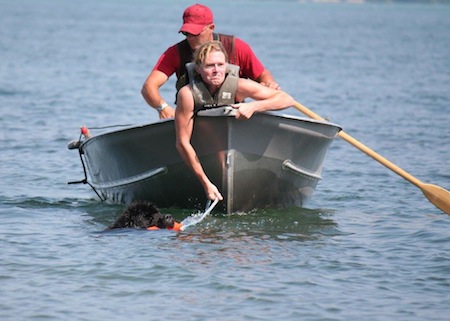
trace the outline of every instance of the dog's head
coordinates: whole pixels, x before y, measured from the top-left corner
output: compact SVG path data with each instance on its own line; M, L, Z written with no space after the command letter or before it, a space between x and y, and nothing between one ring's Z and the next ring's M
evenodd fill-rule
M110 228L142 228L157 227L161 229L173 228L175 222L171 214L164 214L160 213L158 209L152 203L146 202L133 202Z

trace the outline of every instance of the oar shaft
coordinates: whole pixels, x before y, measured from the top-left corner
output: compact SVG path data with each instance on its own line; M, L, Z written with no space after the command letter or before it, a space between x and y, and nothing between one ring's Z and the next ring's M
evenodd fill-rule
M422 182L401 168L391 162L384 157L374 151L354 138L343 131L342 131L337 135L369 156L371 157L383 165L407 180L411 183L420 188L424 184Z
M423 183L419 180L413 176L391 162L371 149L343 131L340 131L337 135L355 147L393 171L402 177L418 187L420 187ZM324 120L324 119L304 106L297 102L293 105L300 111L309 117L318 120Z

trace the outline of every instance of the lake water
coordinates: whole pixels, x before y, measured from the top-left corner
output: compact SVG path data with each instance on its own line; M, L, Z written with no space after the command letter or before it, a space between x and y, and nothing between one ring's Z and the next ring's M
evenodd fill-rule
M304 209L268 210L229 216L212 214L198 225L178 235L168 231L130 231L102 232L125 207L101 203L89 187L66 183L83 177L78 154L65 148L70 140L78 138L80 125L94 127L155 121L158 114L145 105L139 90L159 55L170 45L182 39L178 33L184 8L193 2L182 1L106 0L91 1L21 0L0 0L0 315L0 320L191 320L237 321L258 320L447 320L450 312L450 217L433 206L417 188L338 138L327 155L322 178L310 203ZM246 39L286 92L317 113L341 125L349 133L419 179L450 190L450 6L426 4L320 4L273 0L269 1L203 1L215 11L217 30ZM162 91L168 101L174 97L173 80ZM172 212L180 220L192 213L187 209Z

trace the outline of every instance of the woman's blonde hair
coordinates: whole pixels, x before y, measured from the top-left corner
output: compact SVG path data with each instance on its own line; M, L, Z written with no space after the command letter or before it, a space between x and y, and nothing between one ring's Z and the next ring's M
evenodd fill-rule
M228 59L227 54L221 42L219 41L212 41L202 45L194 51L194 61L197 66L202 66L205 61L207 56L212 52L218 51L223 53L225 57L225 61L228 62Z

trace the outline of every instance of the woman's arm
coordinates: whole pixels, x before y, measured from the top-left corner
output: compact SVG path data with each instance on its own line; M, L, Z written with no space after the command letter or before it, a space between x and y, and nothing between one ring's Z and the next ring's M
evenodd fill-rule
M235 97L240 101L244 100L246 98L251 98L255 101L231 105L239 110L236 114L236 118L241 119L248 119L256 112L261 112L271 110L280 110L294 105L295 101L290 95L282 91L267 87L249 79L239 79L238 89Z
M185 86L178 91L177 100L177 107L175 111L176 144L176 148L183 159L188 166L195 174L204 188L207 198L213 200L217 198L220 200L224 199L217 188L209 179L204 171L196 152L191 143L194 119L194 100L191 92L189 86Z

